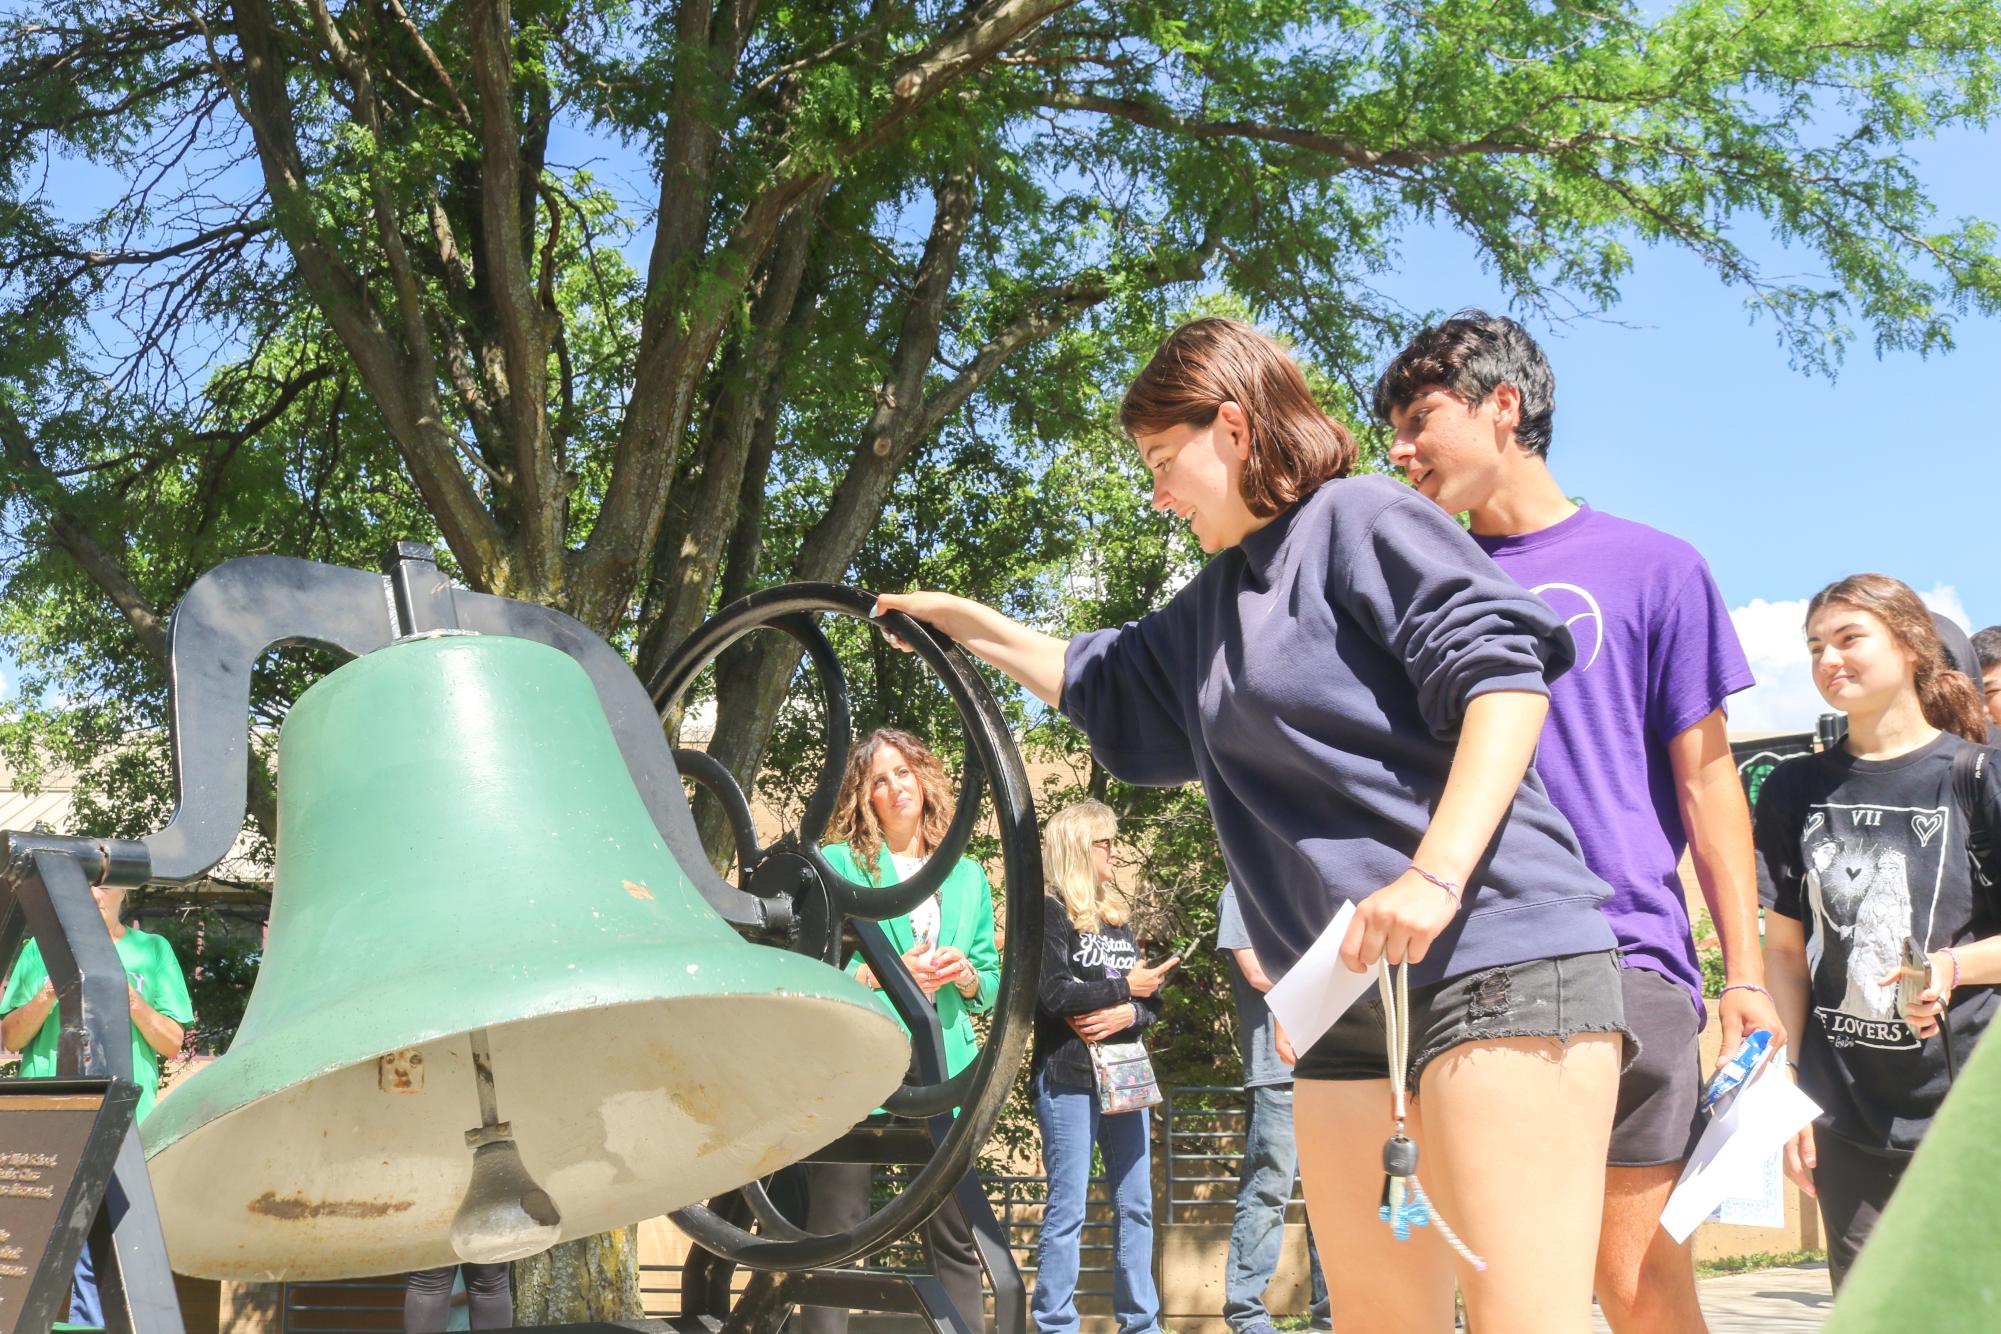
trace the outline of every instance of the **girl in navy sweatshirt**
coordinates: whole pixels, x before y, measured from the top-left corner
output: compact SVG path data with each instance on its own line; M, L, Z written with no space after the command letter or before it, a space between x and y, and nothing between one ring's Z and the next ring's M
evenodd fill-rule
M1547 679L1571 665L1571 638L1547 606L1503 575L1454 521L1423 497L1387 477L1347 477L1356 457L1351 435L1318 408L1298 368L1272 340L1235 321L1201 319L1171 334L1127 393L1121 419L1153 477L1153 505L1184 518L1213 559L1164 607L1139 621L1062 641L973 602L938 592L883 595L879 605L932 623L1083 727L1100 762L1123 780L1160 786L1202 781L1254 948L1274 973L1289 968L1347 902L1357 907L1341 948L1348 967L1408 964L1407 1132L1423 1149L1419 1175L1435 1206L1486 1264L1455 1257L1432 1226L1399 1241L1378 1217L1393 1097L1382 1003L1360 1001L1297 1062L1296 1111L1302 1171L1333 1294L1335 1328L1393 1331L1451 1328L1454 1280L1465 1291L1471 1325L1486 1331L1585 1331L1624 1026L1611 932L1597 906L1608 890L1585 868L1574 836L1528 768L1547 707Z

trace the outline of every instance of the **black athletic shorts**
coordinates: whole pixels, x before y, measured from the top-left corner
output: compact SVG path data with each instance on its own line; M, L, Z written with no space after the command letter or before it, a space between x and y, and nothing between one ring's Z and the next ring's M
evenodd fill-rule
M1681 1163L1688 1157L1703 1128L1698 1106L1704 1081L1699 1048L1700 1027L1691 995L1680 983L1646 967L1624 967L1619 970L1626 1025L1638 1039L1640 1052L1623 1070L1607 1162L1613 1167L1646 1167Z
M1614 953L1607 951L1528 961L1474 972L1410 991L1410 1067L1407 1087L1417 1091L1424 1067L1439 1054L1465 1043L1508 1037L1547 1037L1564 1041L1581 1032L1618 1032L1626 1037L1626 1060L1634 1059L1636 1042L1626 1023ZM1383 1010L1378 992L1360 999L1296 1062L1294 1079L1355 1080L1389 1078Z

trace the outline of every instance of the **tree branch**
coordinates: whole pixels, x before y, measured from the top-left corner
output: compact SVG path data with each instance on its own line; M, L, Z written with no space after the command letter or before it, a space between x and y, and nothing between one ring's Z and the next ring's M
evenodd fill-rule
M233 0L234 26L242 50L241 81L211 47L212 65L253 136L275 218L298 266L300 278L353 358L359 377L377 403L414 480L466 576L476 587L491 587L506 565L499 531L456 461L456 447L437 400L435 376L420 376L410 354L398 347L367 284L341 259L338 239L323 233L297 139L287 83L288 58L266 0Z
M876 120L836 151L843 161L891 140L915 113L968 74L995 58L1002 50L1056 14L1074 5L1078 0L991 0L971 7L960 20L919 51L897 63L892 77L892 103Z
M712 0L683 0L677 14L677 57L662 166L655 238L648 262L647 300L641 321L635 380L613 453L611 479L600 515L576 563L578 592L571 610L588 624L605 628L618 620L631 599L641 563L655 545L669 497L680 446L703 373L713 353L727 314L751 277L755 262L707 287L713 299L697 307L689 294L702 277L700 260L709 230L713 177L722 135L717 103L740 56L742 35L733 24L743 11L730 4L719 22Z
M897 62L892 71L890 104L857 134L830 149L788 153L774 168L773 182L748 203L728 230L726 241L705 265L692 262L706 232L708 192L701 192L704 227L698 236L682 213L688 203L670 198L677 166L671 150L663 176L663 216L649 270L649 297L637 367L637 382L617 444L605 505L579 562L592 584L573 610L590 624L610 625L623 613L642 554L651 549L665 508L675 449L694 401L696 387L726 320L786 216L810 190L834 179L842 165L899 135L922 108L1027 32L1077 0L983 0L922 49ZM693 10L708 11L704 0L691 0L682 10L684 24ZM665 245L674 218L682 239Z
M699 624L706 611L725 548L735 527L747 468L775 409L767 390L782 378L785 355L797 343L786 335L794 328L807 264L826 191L825 186L802 201L771 254L752 308L749 332L729 348L711 379L714 392L702 427L698 482L676 479L676 489L692 485L692 495L675 495L656 543L649 586L640 619L645 629L638 653L643 672L659 662Z
M117 559L96 540L71 494L42 461L25 425L5 402L0 400L0 448L19 475L33 483L25 488L44 515L50 537L70 556L124 618L141 647L165 673L168 666L168 625ZM274 839L278 826L275 782L267 764L257 760L253 751L245 796L247 817Z
M321 364L312 367L284 381L266 406L243 423L235 427L194 432L186 438L192 442L238 444L261 432L283 415L300 393L334 374L336 368L331 364Z
M47 520L49 534L113 603L143 647L163 666L166 661L166 623L116 559L96 541L69 491L39 457L26 426L6 403L0 400L0 448L26 483L22 488L33 498Z
M1458 157L1556 154L1620 137L1605 133L1589 132L1558 138L1534 139L1512 138L1497 134L1461 142L1382 150L1372 149L1321 132L1251 120L1208 121L1191 118L1151 101L1084 94L1058 89L1044 93L1040 103L1053 109L1090 112L1123 119L1146 127L1199 140L1242 139L1283 144L1340 160L1347 168L1368 169L1409 168Z
M129 266L141 267L180 257L223 240L246 240L270 231L272 223L243 218L204 231L174 244L152 250L79 250L67 247L51 247L20 252L13 258L16 263L47 259L66 259L76 261L86 269Z
M889 376L878 390L875 406L856 453L824 516L809 530L795 563L803 579L838 578L882 507L889 486L921 436L914 429L923 418L922 387L939 343L943 318L975 198L969 172L961 170L934 185L933 223L903 314ZM826 574L804 573L809 570L834 571Z
M326 0L307 0L316 30L339 69L354 89L363 127L377 144L367 168L371 213L395 294L402 325L406 355L412 363L411 380L428 388L436 384L436 367L415 274L403 240L394 198L383 175L380 154L385 147L381 106L367 62L350 48L326 6Z
M433 48L423 36L400 0L387 0L388 9L395 16L406 35L415 45L429 67L451 98L451 117L462 127L469 130L473 129L473 118L453 80Z
M844 37L815 52L789 61L772 70L747 89L741 101L750 103L762 98L788 78L831 60L861 44L880 39L885 36L896 21L911 12L909 3L885 3L870 22Z

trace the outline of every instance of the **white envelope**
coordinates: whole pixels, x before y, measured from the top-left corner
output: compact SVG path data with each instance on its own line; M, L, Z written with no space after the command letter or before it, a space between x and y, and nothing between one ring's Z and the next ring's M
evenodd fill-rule
M1349 970L1340 958L1339 949L1355 911L1354 904L1345 902L1333 920L1288 972L1264 996L1297 1053L1305 1053L1357 999L1373 987L1381 968L1379 961L1360 974Z
M1661 1224L1679 1244L1727 1197L1741 1193L1756 1177L1770 1157L1819 1114L1820 1108L1792 1082L1784 1070L1785 1054L1782 1050L1756 1071L1705 1130L1662 1214Z

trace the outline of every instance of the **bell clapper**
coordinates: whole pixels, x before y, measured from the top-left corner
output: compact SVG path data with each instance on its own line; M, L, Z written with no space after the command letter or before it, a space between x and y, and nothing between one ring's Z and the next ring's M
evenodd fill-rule
M465 1132L466 1144L473 1149L473 1168L466 1194L452 1222L451 1237L454 1252L465 1262L496 1263L524 1258L547 1249L560 1239L561 1215L550 1195L527 1173L509 1123L500 1120L486 1029L475 1029L469 1035L482 1124Z

